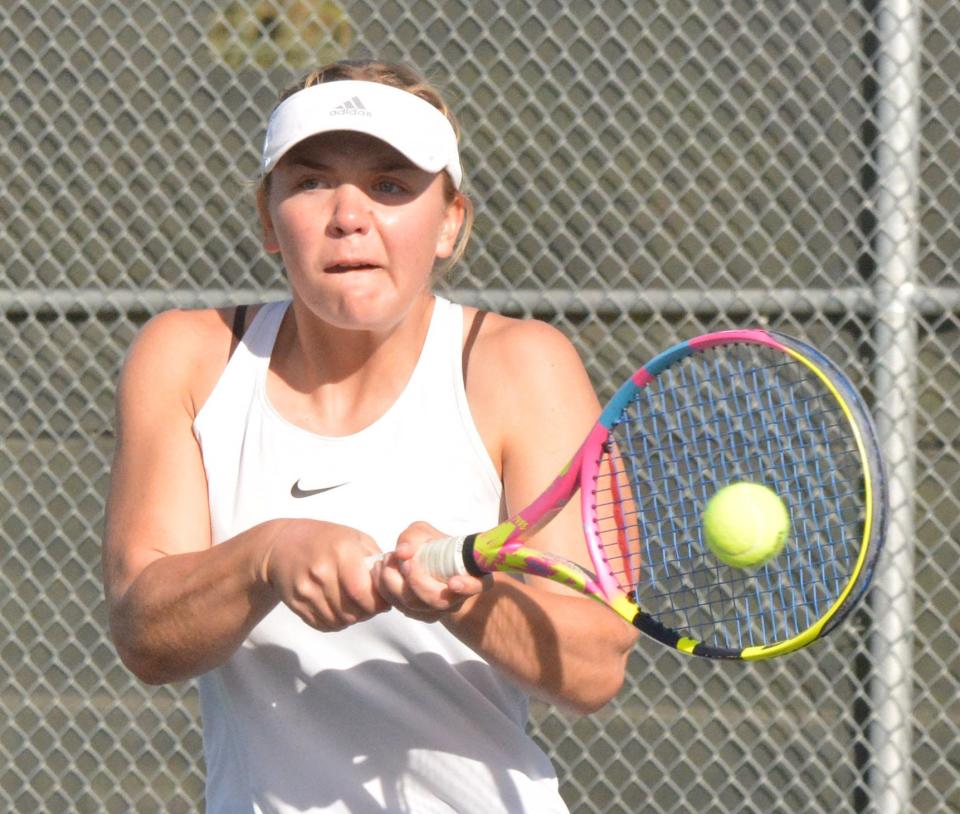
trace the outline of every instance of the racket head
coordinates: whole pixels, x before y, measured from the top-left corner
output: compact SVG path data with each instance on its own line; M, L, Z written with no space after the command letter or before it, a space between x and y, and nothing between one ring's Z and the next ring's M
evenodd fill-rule
M870 413L855 387L832 361L812 347L786 335L760 329L713 333L678 344L658 355L621 387L600 416L608 435L603 444L582 452L580 477L586 539L601 588L608 597L626 594L635 606L634 624L642 631L686 654L725 659L761 659L793 652L831 631L854 609L868 588L886 529L886 477ZM767 564L748 570L724 565L706 548L701 520L707 500L722 487L735 481L763 482L787 503L792 529L784 550Z

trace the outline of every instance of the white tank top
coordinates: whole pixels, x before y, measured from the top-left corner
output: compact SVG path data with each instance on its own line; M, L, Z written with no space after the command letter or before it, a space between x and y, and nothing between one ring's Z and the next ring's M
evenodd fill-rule
M199 679L207 774L206 811L210 814L314 812L477 812L565 812L549 760L525 733L526 695L441 625L413 621L394 610L336 633L316 632L281 604L260 623L227 663ZM381 419L349 437L322 437L289 423L270 405L265 388L269 358L288 302L270 303L259 310L194 423L208 482L213 540L217 544L263 521L280 517L310 517L362 529L390 551L402 529L418 519L454 535L491 527L499 520L502 487L470 414L463 385L461 362L463 309L438 297L421 356L403 392Z

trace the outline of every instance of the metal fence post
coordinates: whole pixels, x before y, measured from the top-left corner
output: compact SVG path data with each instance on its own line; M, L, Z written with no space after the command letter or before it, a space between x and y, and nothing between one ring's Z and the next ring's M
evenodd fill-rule
M878 309L875 331L877 419L889 471L891 511L886 560L878 575L875 600L876 613L871 652L874 667L870 696L874 714L871 729L872 764L870 772L871 798L878 814L898 814L909 808L911 773L911 703L913 623L915 444L917 331L915 305L918 230L917 201L918 194L920 10L912 0L886 0L878 10L877 26L879 41L877 60L878 87L877 110L878 128L876 202L876 282Z

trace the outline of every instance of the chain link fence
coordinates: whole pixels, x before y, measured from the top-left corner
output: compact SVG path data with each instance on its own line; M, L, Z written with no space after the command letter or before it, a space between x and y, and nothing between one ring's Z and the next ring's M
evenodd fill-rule
M2 702L0 808L18 812L190 812L202 809L202 748L193 686L143 687L120 666L108 641L99 575L99 543L112 442L114 385L125 350L145 319L163 308L218 305L283 296L282 271L260 250L250 185L267 114L279 89L314 63L366 54L415 63L449 93L463 123L464 163L478 215L472 248L444 285L459 300L553 321L578 343L603 398L622 374L668 343L706 330L760 323L806 338L850 369L874 408L889 458L894 506L890 540L868 603L851 624L810 650L764 665L713 664L642 642L621 695L597 715L577 720L535 703L532 728L558 765L566 799L574 812L960 812L960 519L960 6L960 2L657 0L536 1L132 0L4 0L0 13L2 321L0 371L0 645Z

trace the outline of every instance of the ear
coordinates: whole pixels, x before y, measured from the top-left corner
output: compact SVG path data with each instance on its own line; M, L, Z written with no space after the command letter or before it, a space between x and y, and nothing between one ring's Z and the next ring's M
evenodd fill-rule
M463 224L465 213L465 207L462 194L457 193L451 202L447 205L440 228L438 236L436 258L447 258L451 256L456 245L458 236Z
M267 181L262 181L257 190L256 200L258 215L260 220L262 231L262 245L265 251L272 254L279 252L279 246L269 209L268 202Z

